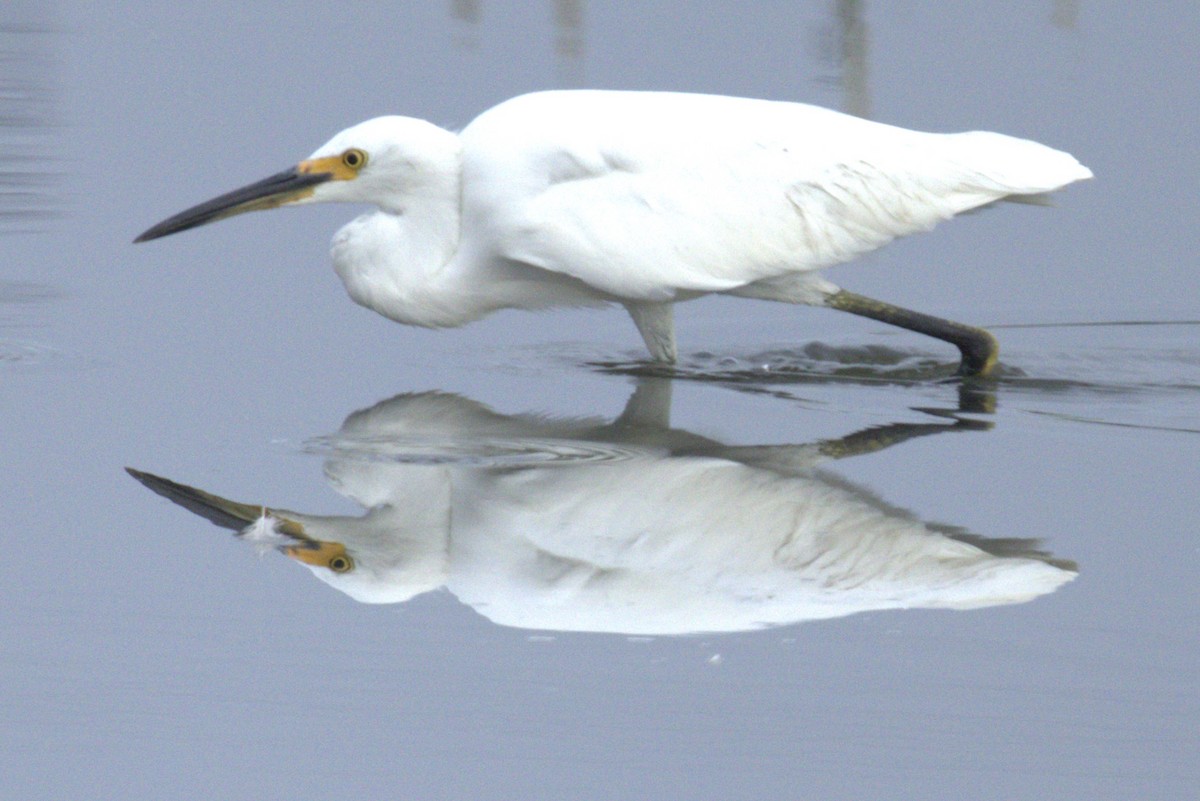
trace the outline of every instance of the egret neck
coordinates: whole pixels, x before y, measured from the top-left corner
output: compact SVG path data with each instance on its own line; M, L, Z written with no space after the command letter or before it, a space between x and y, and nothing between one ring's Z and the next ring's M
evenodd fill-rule
M432 137L427 136L420 157L410 157L408 167L386 183L374 182L369 201L378 208L357 218L337 232L331 245L335 269L353 300L395 321L427 327L455 326L479 316L488 310L474 311L462 308L462 298L472 296L460 270L449 269L460 245L462 212L462 147L457 135L437 128L436 147L430 147Z

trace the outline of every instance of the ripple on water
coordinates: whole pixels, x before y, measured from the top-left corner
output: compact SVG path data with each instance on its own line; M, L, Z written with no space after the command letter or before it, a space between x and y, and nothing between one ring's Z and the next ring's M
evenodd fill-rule
M0 281L0 331L24 329L37 326L26 321L28 309L54 300L62 296L61 290L51 286L32 282ZM61 353L48 345L27 339L0 336L0 365L10 366L15 365L24 366L41 365L61 358Z
M23 20L7 9L0 17L0 105L0 234L41 229L42 220L55 216L60 208L58 191L61 175L58 161L54 158L58 96L52 52L55 32L44 26Z
M648 448L602 442L534 437L510 438L483 437L466 440L424 439L417 437L392 437L376 439L348 439L332 436L309 439L304 448L305 452L340 459L427 465L458 465L478 467L522 467L621 461L647 455Z
M797 347L779 348L747 354L700 352L682 355L677 365L665 365L635 361L591 361L589 366L602 372L640 376L659 376L689 380L755 384L819 383L830 381L891 384L919 384L939 382L955 378L959 362L946 360L929 353L895 348L874 344L843 345L820 342L813 342ZM1001 380L1007 377L1025 375L1019 369L1000 364L992 378Z
M64 293L59 289L49 285L32 282L16 281L0 281L0 304L6 305L17 306L48 302L60 298Z
M57 369L70 365L72 360L67 359L61 351L48 345L32 341L0 339L0 368L24 369L29 368L38 368L53 366Z

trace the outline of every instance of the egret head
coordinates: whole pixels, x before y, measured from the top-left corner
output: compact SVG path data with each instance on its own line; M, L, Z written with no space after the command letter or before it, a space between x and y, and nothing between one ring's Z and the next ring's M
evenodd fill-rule
M449 485L443 471L392 465L384 473L411 475L414 480L403 485L403 498L421 498L427 505L383 502L360 517L308 515L234 501L179 482L127 467L127 472L147 488L220 526L238 532L237 537L262 553L275 550L307 567L319 579L363 603L397 603L445 585L448 573L449 549L448 511ZM347 463L338 473L352 485L361 478L372 484L372 471ZM370 495L370 485L356 488Z
M404 198L418 192L426 182L452 176L456 181L461 148L455 135L423 120L397 116L386 116L369 120L340 132L308 158L294 167L190 208L155 225L140 235L135 242L151 240L246 212L309 202L349 202L372 203L390 211L403 212Z
M239 532L238 537L261 551L275 550L307 567L319 579L363 603L397 603L443 586L446 580L447 558L446 533L442 530L429 531L411 528L404 512L387 507L371 511L363 517L318 517L240 504L203 492L206 502L199 511L194 503L191 509L211 517L213 505L222 504L220 511L242 518L257 514L251 523ZM167 482L151 476L150 481ZM194 495L202 492L189 487Z

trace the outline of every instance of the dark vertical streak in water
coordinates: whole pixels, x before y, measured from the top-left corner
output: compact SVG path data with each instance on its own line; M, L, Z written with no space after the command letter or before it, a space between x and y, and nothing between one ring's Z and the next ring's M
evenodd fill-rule
M587 49L585 32L586 0L550 0L553 31L553 44L556 63L556 86L566 88L581 87L586 85L584 70L584 59ZM456 47L471 51L478 50L480 46L480 28L484 15L483 0L449 0L449 16L458 23L453 41Z
M583 68L586 51L586 40L584 27L586 6L584 0L553 0L553 19L555 34L555 53L557 61L557 80L559 85L565 87L573 87L586 85Z
M1079 0L1053 0L1051 16L1051 23L1056 27L1068 30L1076 30L1079 12Z
M479 50L480 40L478 28L482 17L482 0L450 0L450 17L461 23L457 30L454 43L456 47L470 51Z
M844 111L863 118L870 118L872 113L868 63L869 51L869 31L865 20L862 0L838 0L837 8L840 36L841 81L844 94Z
M865 17L864 0L830 0L828 20L817 26L812 39L818 62L824 62L833 73L817 77L818 82L836 86L841 89L843 97L842 108L847 113L870 119L872 112L869 66L869 30Z

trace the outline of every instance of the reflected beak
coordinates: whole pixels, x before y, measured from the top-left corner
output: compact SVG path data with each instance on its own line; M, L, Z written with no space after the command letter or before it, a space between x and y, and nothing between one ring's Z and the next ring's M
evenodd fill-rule
M334 172L321 169L323 160L304 162L297 166L190 208L159 223L138 236L133 242L138 243L158 238L246 212L274 208L310 197L315 186L335 178Z
M269 515L275 532L283 536L285 544L273 545L277 550L289 557L309 565L328 568L340 574L354 569L354 562L343 543L316 539L307 533L302 523L268 507L238 502L152 474L126 467L126 471L134 478L156 493L220 526L242 532L238 535L244 539L247 535L246 527Z

